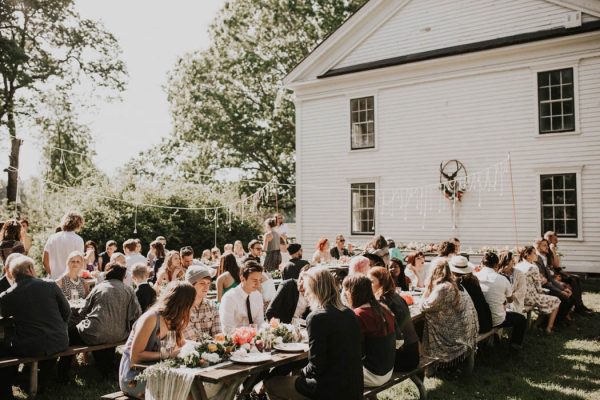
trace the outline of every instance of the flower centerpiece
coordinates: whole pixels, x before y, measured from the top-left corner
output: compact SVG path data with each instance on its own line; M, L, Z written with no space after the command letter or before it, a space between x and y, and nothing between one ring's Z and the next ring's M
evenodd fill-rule
M226 360L230 357L232 350L231 346L228 346L224 338L222 342L211 338L206 338L199 343L193 342L188 342L182 347L178 356L182 364L188 367L206 367L212 365L217 364Z
M276 344L299 342L301 338L301 334L290 324L281 323L279 319L272 318L268 324L264 324L262 328L257 335L256 343L258 347L266 347L267 349Z

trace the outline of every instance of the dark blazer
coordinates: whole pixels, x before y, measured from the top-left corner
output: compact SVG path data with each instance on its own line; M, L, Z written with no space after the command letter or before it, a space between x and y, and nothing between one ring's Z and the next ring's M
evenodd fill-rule
M20 356L30 356L34 357L54 354L65 350L69 344L69 338L67 332L67 324L70 314L70 307L68 302L61 290L55 282L50 282L31 277L22 277L17 280L15 285L0 295L0 309L3 317L14 317L16 335L11 339L11 353Z
M282 280L293 279L298 279L300 274L301 270L304 266L309 264L309 262L305 260L297 258L292 258L284 267L282 273Z
M480 286L475 282L468 279L465 279L460 281L460 286L466 290L473 302L477 313L479 324L479 333L485 333L490 331L493 327L491 311ZM473 275L474 280L478 278Z
M295 387L298 392L307 397L317 400L357 400L362 399L364 386L363 379L363 367L361 357L361 336L359 322L353 311L346 308L341 311L331 306L323 308L310 313L307 319L307 327L309 339L309 350L308 365L302 370L302 374L295 382Z
M267 321L273 318L277 318L284 323L291 323L293 317L296 309L299 297L299 293L296 279L290 279L282 282L279 286L275 296L267 308L266 315ZM308 307L303 316L304 318L309 313L310 309Z
M1 278L0 280L0 293L2 293L10 288L11 286L10 281L9 283L8 279L6 275Z
M330 255L334 258L338 259L342 256L349 256L349 253L347 249L345 247L343 250L341 255L339 251L339 250L336 246L331 249L330 250Z
M542 286L549 290L551 295L558 297L562 299L567 299L562 292L562 288L554 278L553 274L551 272L550 268L545 265L541 257L538 255L536 262L541 276L545 277L548 282Z
M148 282L144 282L137 287L135 291L136 296L140 305L143 314L148 308L150 306L154 304L157 295L155 290L152 288Z

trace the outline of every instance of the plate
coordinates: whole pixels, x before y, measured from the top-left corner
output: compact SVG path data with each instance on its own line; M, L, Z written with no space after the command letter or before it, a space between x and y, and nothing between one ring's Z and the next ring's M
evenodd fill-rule
M237 354L232 356L230 360L237 363L247 364L251 364L260 363L272 360L272 357L270 353L262 353L249 353L246 355L241 355Z
M303 352L308 351L308 345L304 343L279 343L281 344L276 344L272 347L275 349L284 352Z

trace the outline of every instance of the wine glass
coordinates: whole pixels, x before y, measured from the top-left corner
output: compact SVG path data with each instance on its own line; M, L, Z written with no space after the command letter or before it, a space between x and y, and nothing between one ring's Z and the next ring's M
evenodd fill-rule
M74 290L71 290L71 300L74 301L78 301L79 299L79 293L76 289L72 289Z
M160 353L161 355L161 359L167 359L171 357L177 345L176 331L172 330L169 330L163 340L161 340L161 349Z

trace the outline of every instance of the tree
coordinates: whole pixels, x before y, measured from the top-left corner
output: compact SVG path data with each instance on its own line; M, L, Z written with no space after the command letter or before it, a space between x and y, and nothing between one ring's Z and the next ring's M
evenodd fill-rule
M7 131L11 144L8 173L7 197L9 202L16 201L16 195L21 141L18 137L18 123L35 120L36 103L40 101L39 94L51 89L66 94L85 77L92 88L105 89L112 91L124 91L126 74L125 64L119 59L120 49L116 39L98 22L83 18L76 12L73 0L1 0L0 5L0 76L2 80L0 99L0 129Z
M212 153L209 171L235 167L243 170L245 178L267 181L274 177L281 183L290 184L279 189L287 200L293 199L295 138L294 111L291 93L283 88L282 79L311 49L363 4L366 0L307 0L303 1L263 0L234 0L227 2L211 27L212 44L208 50L184 55L169 75L168 94L174 127L173 136L177 141L194 144ZM244 188L249 193L260 183L250 183ZM284 206L291 207L293 202L289 201Z

